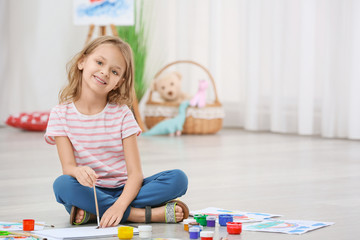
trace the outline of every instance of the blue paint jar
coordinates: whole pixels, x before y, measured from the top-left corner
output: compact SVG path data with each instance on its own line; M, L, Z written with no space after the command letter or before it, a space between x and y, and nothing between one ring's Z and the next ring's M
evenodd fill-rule
M219 222L220 226L227 226L226 223L229 222L233 222L233 216L230 214L220 214L219 217Z
M192 227L189 229L189 233L190 239L198 239L200 236L200 228L198 227Z
M197 225L192 227L197 228L198 228L200 232L203 231L203 226L199 225Z

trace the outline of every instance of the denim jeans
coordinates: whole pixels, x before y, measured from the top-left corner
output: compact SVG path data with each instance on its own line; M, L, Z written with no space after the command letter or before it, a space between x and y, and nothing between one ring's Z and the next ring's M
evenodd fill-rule
M184 195L187 191L188 181L187 177L183 171L176 169L161 172L144 179L142 186L138 194L128 207L124 213L121 223L126 222L129 215L131 207L136 208L144 208L148 206L154 207L162 205L166 202ZM96 215L95 201L93 188L87 187L82 185L74 178L68 175L61 175L54 182L53 187L55 195L57 201L65 206L66 210L70 213L72 206L74 206ZM121 194L123 190L124 186L117 188L106 188L96 187L96 190L100 217L104 214L107 209L112 206Z

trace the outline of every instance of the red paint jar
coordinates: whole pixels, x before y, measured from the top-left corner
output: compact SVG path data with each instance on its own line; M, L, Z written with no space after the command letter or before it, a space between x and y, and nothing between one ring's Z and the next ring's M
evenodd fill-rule
M23 222L23 231L32 231L34 230L35 220L33 219L24 219Z
M201 240L213 240L214 232L212 231L201 231L200 234Z
M227 232L230 234L240 234L242 231L242 223L238 222L227 222Z

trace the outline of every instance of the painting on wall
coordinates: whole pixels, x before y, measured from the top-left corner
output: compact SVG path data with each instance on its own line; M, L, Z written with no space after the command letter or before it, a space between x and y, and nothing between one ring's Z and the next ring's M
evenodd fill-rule
M93 24L95 25L104 26L112 24L120 26L125 26L134 25L134 0L73 0L74 5L73 9L74 23L76 25L89 25Z

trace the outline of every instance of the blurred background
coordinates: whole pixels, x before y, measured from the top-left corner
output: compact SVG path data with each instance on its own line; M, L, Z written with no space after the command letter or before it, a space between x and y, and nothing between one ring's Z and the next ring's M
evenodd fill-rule
M196 0L135 0L136 26L144 29L143 43L146 47L146 62L143 78L145 95L139 101L142 109L146 100L148 89L156 73L166 64L179 60L192 60L206 67L214 78L219 98L225 111L224 127L239 127L247 130L322 136L332 138L360 139L360 14L360 0ZM78 26L73 24L73 0L58 1L52 0L0 0L0 124L5 126L5 121L10 114L35 111L48 111L58 103L58 92L66 82L66 63L83 48L90 26ZM203 78L203 73L193 66L182 65L178 67L183 75L183 90L189 92L196 91L199 79ZM210 102L214 96L210 88L208 96Z

